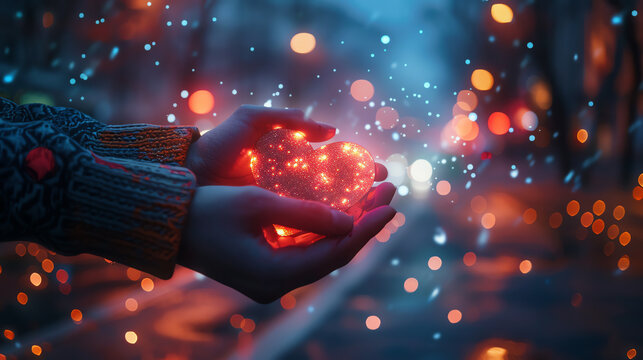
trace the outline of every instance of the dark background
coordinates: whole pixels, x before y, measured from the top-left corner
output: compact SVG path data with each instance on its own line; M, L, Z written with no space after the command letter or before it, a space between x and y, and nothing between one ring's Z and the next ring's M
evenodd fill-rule
M36 358L32 345L41 347L40 358L171 359L255 358L564 359L636 359L643 343L643 205L643 146L641 86L642 1L612 0L557 0L503 1L513 9L513 21L504 25L493 20L489 8L500 1L266 0L176 1L162 0L62 1L0 1L0 95L19 103L39 102L77 108L108 124L140 123L194 125L205 131L214 128L242 103L302 108L314 118L338 126L338 139L360 143L389 168L390 180L400 187L393 205L402 213L345 268L270 305L258 305L230 289L181 267L169 282L153 278L154 290L143 291L141 281L149 276L93 256L63 257L29 242L2 243L0 251L0 358ZM204 116L193 113L181 93L204 89L214 94L215 108ZM453 138L453 117L461 113L478 123L479 134L469 141ZM307 55L291 51L290 38L301 31L314 34L317 47ZM509 115L513 132L494 136L486 125L490 114L499 111ZM357 102L350 94L350 85L359 78L372 82L376 93L369 102ZM494 76L494 88L482 92L471 85L471 73L484 68ZM383 106L392 106L400 116L393 128L377 126L376 111ZM470 90L478 101L475 109L463 109L456 94ZM525 129L521 122L526 111L533 111L539 122L534 130ZM371 314L382 320L379 329L369 330L364 323ZM443 196L435 190L439 181L448 181L452 190ZM431 256L441 257L442 267L432 271L426 264ZM417 278L417 291L405 292L405 279ZM579 201L581 211L572 215L566 209L571 200ZM476 263L467 267L462 257L470 251L476 254ZM456 308L462 315L460 322L449 322L448 313ZM422 158L432 164L428 182L426 166L412 164ZM138 334L135 345L125 342L127 330ZM484 227L484 214L493 214L495 225ZM56 264L51 273L42 269L45 258ZM581 143L576 135L581 128L588 132L588 140ZM29 280L33 272L43 277L39 287ZM131 312L124 303L131 298L139 305ZM83 312L80 322L71 318L73 308ZM590 224L579 221L585 212L593 213ZM24 306L17 301L20 291L29 297ZM622 218L613 214L619 204L626 210ZM61 269L69 278L63 282L57 275ZM520 271L528 260L531 271Z

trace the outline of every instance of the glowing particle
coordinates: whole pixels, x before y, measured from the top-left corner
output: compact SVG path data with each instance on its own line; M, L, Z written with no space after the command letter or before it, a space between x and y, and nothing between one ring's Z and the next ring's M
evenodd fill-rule
M633 189L632 194L633 198L636 200L642 200L643 198L643 187L639 186L637 186Z
M494 227L496 222L496 218L494 214L492 213L485 213L481 218L481 225L486 229L490 229Z
M624 246L628 245L631 240L631 236L629 232L626 231L622 233L621 234L619 237L619 243L623 246Z
M596 234L601 234L605 227L605 224L603 220L602 219L598 219L594 221L592 225L592 231Z
M577 139L580 143L584 143L586 142L588 138L588 134L587 130L583 129L579 129L576 135Z
M567 205L566 209L569 216L574 216L578 213L580 209L580 205L578 201L574 200L571 200Z
M233 314L230 318L230 322L231 326L235 328L239 328L241 327L241 323L244 319L244 317L242 315L238 314Z
M190 93L186 90L182 90L180 93L181 98L188 98L189 94Z
M593 214L590 212L586 212L582 214L580 220L582 226L586 228L590 226L593 222L594 218Z
M477 260L477 257L475 253L470 251L470 252L465 253L463 257L463 262L465 266L469 267L474 266Z
M509 117L505 114L501 112L494 112L489 116L488 121L488 127L491 132L496 135L502 135L506 134L509 130L510 126L510 121Z
M78 309L73 309L70 314L71 319L75 322L78 323L82 321L83 316L82 312Z
M409 169L410 176L414 181L419 182L428 182L431 178L433 169L431 164L427 160L423 159L418 159L412 163Z
M25 305L28 301L28 296L23 292L19 292L17 295L17 300L21 305Z
M477 107L478 101L476 94L472 91L468 90L461 90L458 94L456 99L456 103L459 107L468 112L473 111Z
M144 291L149 292L151 292L154 288L154 283L152 279L148 278L145 278L141 280L141 287Z
M605 206L606 208L604 201L600 200L597 200L593 205L593 211L595 215L599 216L603 214L605 210Z
M130 344L134 344L137 342L138 338L137 334L133 331L130 330L125 333L125 340Z
M613 215L616 220L620 220L624 217L625 213L625 209L623 206L619 205L615 207L613 211Z
M385 106L378 109L375 115L376 120L383 129L391 129L395 127L399 121L399 115L397 111L391 107ZM352 93L352 87L351 90Z
M627 358L631 360L632 359L637 355L637 352L635 348L632 348L628 350L626 354ZM634 14L635 9L634 11L633 9L633 16L637 16Z
M537 213L535 209L531 208L528 208L523 214L523 221L527 224L532 224L536 221L537 217Z
M280 300L280 303L283 309L289 310L294 308L296 305L296 299L293 295L289 294L285 294L287 295L282 296Z
M370 316L369 315L365 321L366 327L370 330L376 330L380 327L381 323L380 317L373 315Z
M68 274L65 270L61 269L59 269L56 273L56 279L62 284L66 283L69 279L69 275Z
M127 278L133 281L137 281L140 277L141 275L141 271L130 267L126 271Z
M357 101L364 102L369 101L373 97L374 93L374 88L372 84L368 80L360 79L355 81L351 84L350 91L352 97Z
M428 261L428 263L427 264L430 269L435 271L440 269L442 265L442 261L440 257L436 256L432 256Z
M44 28L48 28L52 26L54 23L54 17L53 13L48 11L49 12L45 12L42 17L42 24Z
M619 259L617 265L619 269L619 270L624 271L628 269L630 265L630 260L628 255L624 255L620 258Z
M447 317L449 322L453 324L455 324L461 321L462 317L462 313L458 310L456 309L454 309L449 311Z
M31 348L32 353L37 356L40 356L42 353L42 348L38 345L32 345Z
M128 311L133 312L137 310L138 308L138 303L136 299L132 298L127 298L125 302L125 307Z
M519 265L519 269L521 273L525 274L529 273L532 269L532 264L530 260L522 260Z
M215 102L214 98L211 92L207 90L198 90L190 95L188 101L188 105L191 111L197 114L205 114L209 112L214 108Z
M41 285L42 281L42 279L41 275L35 272L33 272L30 276L30 281L33 285L37 287Z
M447 240L447 236L445 232L441 227L437 227L434 234L433 239L435 243L439 245L443 245L445 244Z
M253 332L255 329L256 325L253 319L245 318L241 321L240 327L244 332L249 333Z
M380 40L382 44L389 44L391 39L390 38L388 35L382 35Z
M555 229L559 228L562 224L563 220L563 218L562 214L558 212L555 212L551 214L549 218L549 223L552 228Z
M170 123L174 123L176 121L176 117L175 114L168 114L167 117L167 121Z
M410 277L406 279L404 283L404 290L409 293L411 293L415 292L418 288L419 284L417 279L412 277Z
M9 340L13 340L15 337L15 333L12 331L8 329L5 329L4 332L4 336Z
M292 50L296 53L301 54L305 54L309 53L314 50L316 45L316 41L315 36L309 33L301 32L303 33L298 33L294 35L291 39L290 44Z
M513 19L513 11L508 5L500 3L496 3L491 6L491 15L494 20L499 23L510 23Z
M471 82L474 87L479 90L484 91L491 89L493 87L494 81L493 75L489 71L482 69L477 69L472 72L471 78Z
M446 180L442 180L438 182L436 186L436 190L439 195L445 196L449 194L451 190L451 184Z

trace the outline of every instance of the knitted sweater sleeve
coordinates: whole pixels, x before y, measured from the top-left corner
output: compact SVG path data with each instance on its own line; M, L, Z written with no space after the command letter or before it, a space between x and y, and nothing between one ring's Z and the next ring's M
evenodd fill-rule
M18 105L6 99L0 97L0 117L7 121L16 122L45 121L50 123L87 149L98 155L178 165L184 164L189 147L200 135L197 128L193 127L173 126L161 126L145 124L111 125L106 125L75 109L37 104Z
M90 253L131 266L165 279L171 277L176 261L181 232L187 216L187 211L196 183L194 175L187 169L171 164L182 162L192 137L189 131L171 131L167 136L155 131L126 131L124 126L113 132L75 111L41 106L49 115L33 111L33 107L14 107L7 112L6 104L0 111L0 200L0 241L34 239L54 251L67 255ZM145 134L158 137L160 142L166 142L168 151L160 155L154 153L155 142L146 138ZM105 147L100 137L106 131L112 136ZM131 142L143 146L142 150L129 146ZM117 144L122 142L127 150L119 150ZM168 162L163 164L153 160Z

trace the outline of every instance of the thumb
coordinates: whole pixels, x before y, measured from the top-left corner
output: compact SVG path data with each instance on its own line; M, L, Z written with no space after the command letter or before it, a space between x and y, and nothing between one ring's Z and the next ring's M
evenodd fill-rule
M294 199L280 196L276 194L268 192L270 195L268 201L263 202L259 211L264 220L271 224L281 225L328 236L346 235L353 229L353 218L345 213L319 202Z

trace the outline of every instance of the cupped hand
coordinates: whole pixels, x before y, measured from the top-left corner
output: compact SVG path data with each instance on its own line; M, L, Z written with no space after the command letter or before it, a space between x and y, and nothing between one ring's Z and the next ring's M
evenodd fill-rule
M238 186L255 184L250 167L250 152L254 147L257 140L266 133L276 128L281 127L302 132L310 142L319 142L331 139L336 133L335 127L305 118L303 111L296 109L279 109L247 105L242 105L232 115L217 127L207 132L192 145L188 153L185 166L195 173L199 185L231 185ZM386 168L380 164L376 164L376 174L375 181L383 181L386 177Z
M287 198L254 186L233 187L223 186L204 186L197 189L191 206L178 257L178 263L233 288L260 303L269 303L292 290L315 281L348 263L370 239L374 236L392 219L396 212L389 204L395 192L395 187L389 183L383 183L375 188L365 197L363 213L356 221L350 216L321 203ZM263 227L277 224L325 235L325 238L306 247L290 247L273 249L264 238Z

